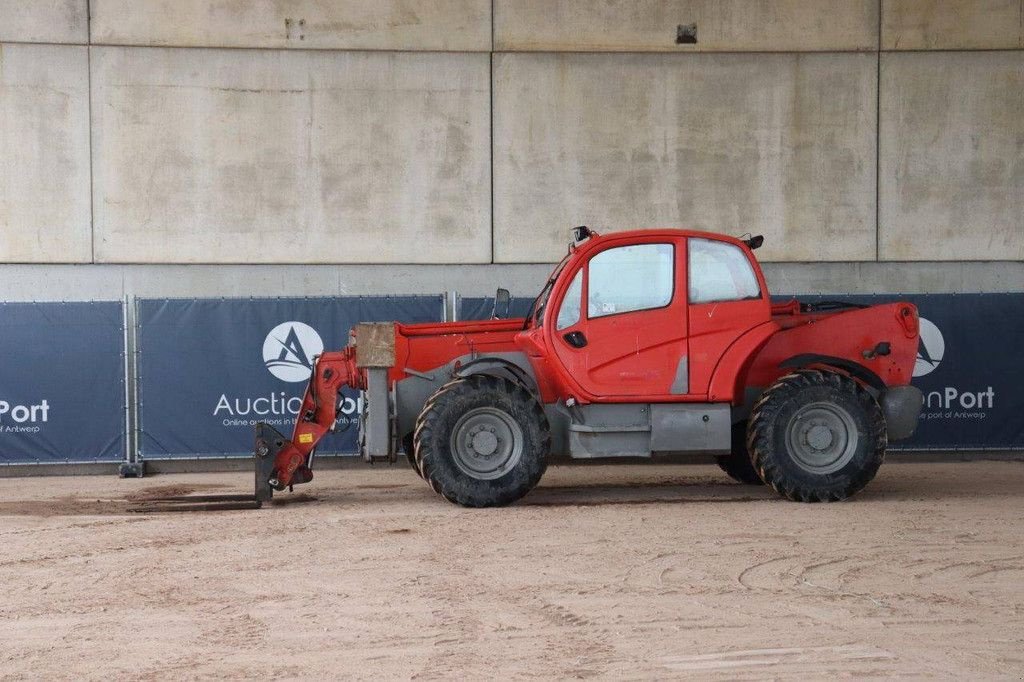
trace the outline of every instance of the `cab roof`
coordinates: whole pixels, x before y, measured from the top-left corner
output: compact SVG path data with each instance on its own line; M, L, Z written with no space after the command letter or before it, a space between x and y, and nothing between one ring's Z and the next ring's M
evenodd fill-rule
M677 238L681 237L709 239L721 241L750 248L744 240L733 236L720 233L687 229L658 227L660 228L652 228L618 231L603 233L591 230L591 237L587 240L573 243L576 248L588 243L612 239L628 241L634 239L656 237Z

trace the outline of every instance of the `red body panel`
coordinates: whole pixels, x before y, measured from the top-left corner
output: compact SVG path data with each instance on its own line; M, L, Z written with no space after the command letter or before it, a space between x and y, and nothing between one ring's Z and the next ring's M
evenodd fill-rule
M765 299L760 300L697 304L690 306L691 390L701 395L708 395L713 375L724 372L733 378L741 374L743 365L749 358L749 354L745 353L738 357L730 351L739 340L752 330L763 326L770 321L770 303ZM719 389L715 397L708 399L716 401L727 401L732 399L732 389L724 391Z
M812 354L842 359L866 368L888 386L905 385L910 381L917 345L917 312L912 305L903 303L824 313L801 313L796 302L773 307L763 274L747 244L731 237L681 230L642 230L595 237L575 247L557 275L539 324L524 319L396 325L396 365L390 373L393 382L407 377L406 368L425 373L463 356L484 356L492 353L523 352L530 359L544 403L572 398L581 403L650 402L740 402L747 387L764 387L789 370L778 365L793 356ZM598 253L617 246L667 242L675 246L674 298L662 308L589 319L584 313L576 324L556 332L554 320L574 276ZM691 304L687 295L687 239L693 237L718 240L742 248L753 268L762 294L759 299ZM688 357L688 388L684 394L671 391L680 358ZM576 350L564 341L564 334L579 330L590 340L586 348ZM883 340L891 344L890 355L865 358L864 354ZM588 296L584 277L583 301Z
M745 380L747 386L766 387L789 369L779 367L786 359L808 354L836 357L854 362L875 375L887 386L901 386L910 384L918 346L918 319L916 307L908 303L894 303L829 313L804 314L794 305L776 307L773 319L780 328L755 357ZM881 342L889 342L890 353L869 358L864 355Z
M389 381L396 381L410 376L405 370L410 369L421 372L429 372L462 356L469 355L479 356L520 350L516 342L516 337L523 329L524 319L519 319L464 322L409 324L396 323L396 364L389 374Z

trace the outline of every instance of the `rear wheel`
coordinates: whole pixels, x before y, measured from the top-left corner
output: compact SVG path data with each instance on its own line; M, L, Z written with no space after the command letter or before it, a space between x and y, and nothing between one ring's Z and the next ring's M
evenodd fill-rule
M546 468L546 460L550 445L549 425L542 409L534 397L523 387L509 380L485 375L476 375L451 381L435 393L427 402L417 421L414 450L419 472L437 493L457 504L472 507L498 506L508 504L522 497L538 483Z
M887 441L884 418L875 398L849 377L830 371L803 369L782 377L761 396L751 413L747 444L754 466L766 484L790 500L809 502L842 500L858 492L872 480L883 460Z
M746 444L748 421L743 421L733 425L732 430L732 450L730 454L717 456L716 461L719 467L734 480L740 483L751 485L763 485L763 481L752 463Z

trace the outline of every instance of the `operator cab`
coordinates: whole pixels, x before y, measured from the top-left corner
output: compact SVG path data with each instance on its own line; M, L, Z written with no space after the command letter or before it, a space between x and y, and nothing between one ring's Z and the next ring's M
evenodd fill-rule
M534 322L543 326L547 346L563 367L568 391L585 402L620 402L624 400L671 402L722 400L733 396L711 396L710 388L715 371L733 342L753 328L770 321L770 303L763 277L750 252L764 240L759 237L743 240L683 230L650 230L599 235L583 226L575 228L569 256L558 266L535 305Z

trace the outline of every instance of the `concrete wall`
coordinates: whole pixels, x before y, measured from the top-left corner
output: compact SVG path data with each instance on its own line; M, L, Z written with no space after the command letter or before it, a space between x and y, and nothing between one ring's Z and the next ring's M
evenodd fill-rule
M494 139L495 260L501 262L546 261L565 247L567 225L584 223L622 229L678 225L712 231L764 233L767 244L761 253L766 260L799 261L874 260L875 252L876 61L870 54L615 55L503 54L494 57Z
M1024 48L1024 4L1019 0L883 0L882 9L881 44L885 50L925 50L1018 49Z
M0 44L0 260L11 262L90 262L91 252L88 56L86 47L58 45Z
M527 264L557 260L575 223L609 230L660 224L765 234L769 280L779 289L817 291L1024 290L1024 87L1024 0L337 0L253 0L247 3L197 0L0 0L0 286L5 298L116 298L122 295L246 295L461 289L465 293L485 293L504 281L525 295L546 267ZM679 27L696 24L696 43L676 44Z
M883 260L955 260L1024 259L1024 51L989 52L885 53L881 64L882 100L881 107L879 227Z
M454 252L459 262L490 262L489 61L486 54L206 50L100 47L92 56L95 259L102 262L260 263L265 262L449 262Z
M88 15L87 0L0 0L0 42L9 41L48 43L68 43L81 44L88 41Z
M683 52L698 51L747 51L764 52L876 50L878 45L878 2L868 0L672 0L604 0L600 2L582 2L578 0L497 0L494 6L495 50ZM696 24L696 43L677 44L678 26Z
M203 47L296 48L303 49L488 51L491 44L490 0L373 0L324 2L320 0L247 0L240 2L217 2L210 0L92 0L91 41L104 44Z

